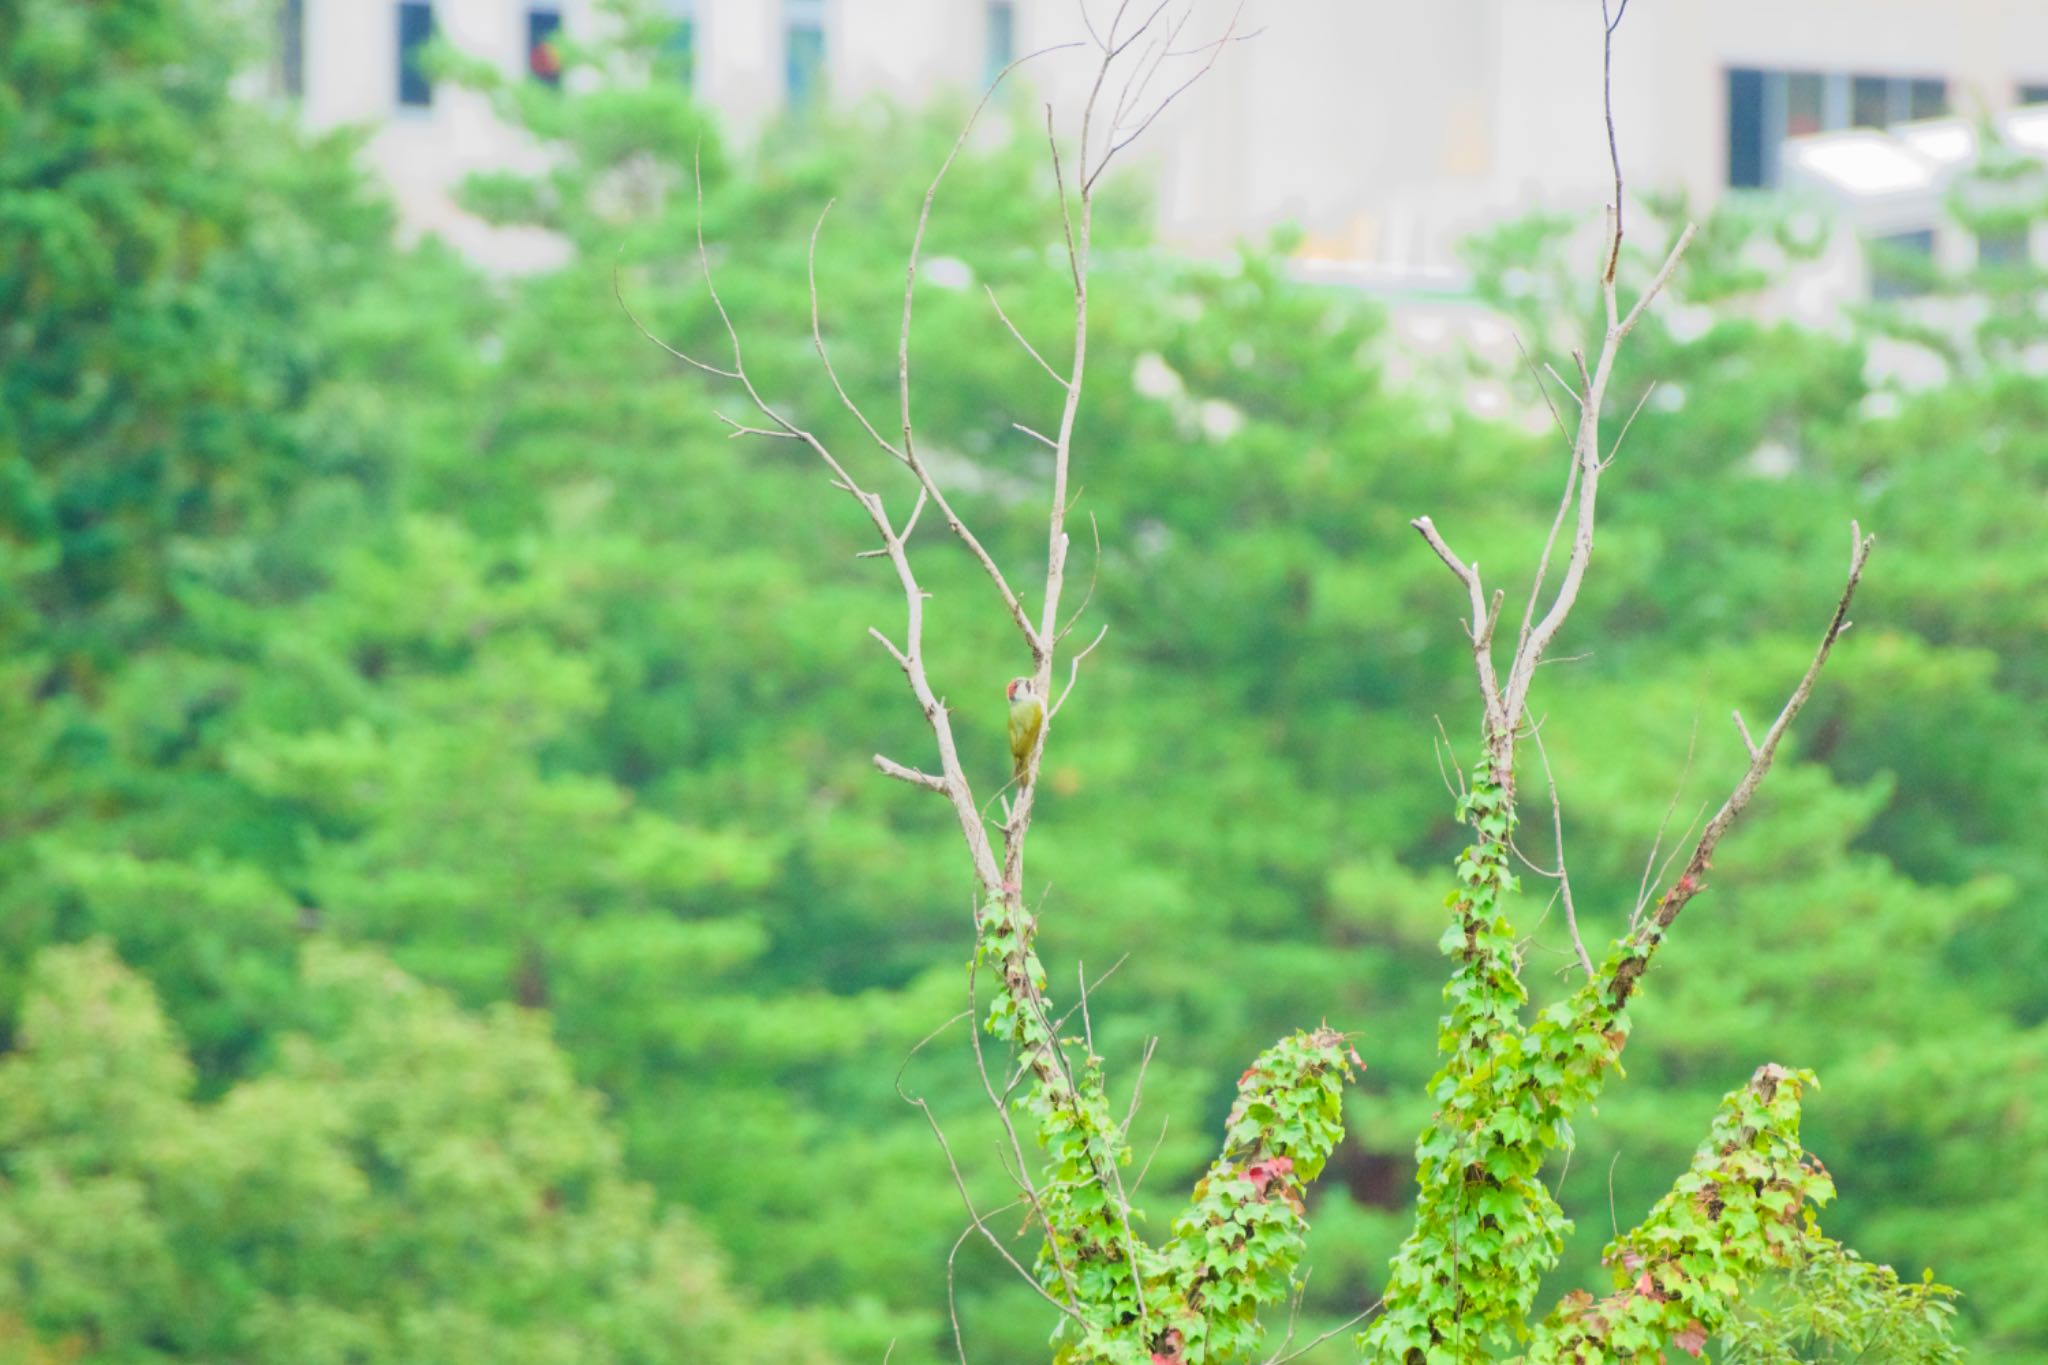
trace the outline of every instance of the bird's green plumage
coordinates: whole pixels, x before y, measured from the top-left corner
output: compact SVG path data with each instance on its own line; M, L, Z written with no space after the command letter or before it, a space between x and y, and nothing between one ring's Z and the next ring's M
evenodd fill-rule
M1031 753L1036 745L1045 720L1045 706L1043 700L1030 691L1026 689L1014 689L1009 711L1009 742L1013 760L1015 778L1021 782L1026 777Z

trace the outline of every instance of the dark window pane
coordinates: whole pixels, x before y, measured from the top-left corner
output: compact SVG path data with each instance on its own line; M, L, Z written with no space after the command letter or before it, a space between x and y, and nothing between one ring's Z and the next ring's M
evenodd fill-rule
M1910 82L1909 115L1913 120L1943 117L1950 113L1946 81L1938 79L1916 79Z
M421 52L434 36L434 17L431 3L403 0L397 7L398 43L397 95L400 105L420 107L432 104L432 85L421 65Z
M1015 26L1014 7L1010 0L991 0L987 7L986 65L988 78L992 79L1015 60Z
M2030 264L2029 231L2022 227L1980 233L1977 238L1978 265L1987 269L2012 269Z
M2048 83L2027 83L2020 86L2018 92L2018 103L2022 105L2048 104Z
M1934 281L1934 234L1931 228L1873 238L1869 245L1872 298L1880 300L1908 297L1928 292Z
M672 13L673 26L662 46L662 61L665 68L686 84L694 83L695 24L687 8Z
M1786 124L1785 133L1789 136L1800 136L1821 132L1825 127L1825 80L1819 72L1790 72L1785 76Z
M1728 184L1732 187L1760 187L1764 185L1764 73L1758 70L1737 68L1727 72L1728 118Z
M1861 128L1883 128L1891 121L1889 83L1885 77L1865 76L1854 76L1851 83L1850 125Z
M529 73L536 79L549 86L559 86L562 68L560 52L556 43L562 24L560 12L549 9L531 9L527 16L527 49Z
M279 92L294 99L303 95L304 71L304 23L303 0L280 0L278 8L277 57L277 83Z
M790 104L794 107L806 106L818 97L823 82L825 59L825 35L822 26L814 23L792 23L786 34L786 87Z

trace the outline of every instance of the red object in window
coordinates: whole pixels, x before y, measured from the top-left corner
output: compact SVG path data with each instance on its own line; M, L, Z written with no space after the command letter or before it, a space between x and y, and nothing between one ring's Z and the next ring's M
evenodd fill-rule
M554 80L560 76L562 68L561 60L552 41L543 41L532 46L529 52L529 69L533 75L544 80Z

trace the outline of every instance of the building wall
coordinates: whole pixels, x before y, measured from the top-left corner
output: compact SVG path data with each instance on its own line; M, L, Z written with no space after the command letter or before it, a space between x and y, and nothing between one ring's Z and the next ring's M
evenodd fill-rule
M1600 103L1600 0L1248 0L1242 26L1258 36L1228 47L1214 71L1128 154L1155 178L1163 234L1189 249L1214 250L1289 222L1307 229L1309 256L1358 264L1389 278L1428 282L1453 268L1458 237L1501 216L1540 205L1589 211L1608 195L1610 175ZM1729 66L1944 78L1958 110L2003 107L2020 81L2048 83L2048 0L1635 0L1619 35L1614 93L1624 161L1632 186L1684 189L1708 203L1726 183ZM411 228L441 232L486 261L512 270L547 264L551 247L539 236L491 232L455 211L449 189L473 168L531 162L541 153L495 121L478 96L441 86L429 110L396 107L396 6L388 0L305 0L305 116L317 127L364 121L377 127L369 155L392 184ZM912 102L984 82L989 53L984 0L817 0L825 17L827 83L837 101L883 95ZM787 6L805 0L664 0L694 16L698 88L743 136L775 116L785 103ZM510 73L523 70L526 4L513 0L435 0L441 32ZM1013 0L1017 52L1087 38L1075 0ZM1088 51L1053 52L1022 73L1071 118L1092 65ZM1196 0L1184 44L1223 32L1236 0ZM560 0L571 32L595 22L590 0ZM1176 83L1170 65L1154 83L1154 99ZM1105 24L1114 4L1093 0L1088 11Z

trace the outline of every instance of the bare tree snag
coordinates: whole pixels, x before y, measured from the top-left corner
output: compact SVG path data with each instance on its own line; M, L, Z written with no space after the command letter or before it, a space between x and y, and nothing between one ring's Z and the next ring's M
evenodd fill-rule
M1303 1191L1341 1135L1341 1086L1362 1064L1341 1036L1326 1028L1284 1039L1247 1070L1220 1155L1164 1247L1138 1238L1123 1175L1135 1107L1119 1121L1110 1113L1103 1063L1093 1048L1085 981L1078 1001L1084 1036L1068 1035L1069 1016L1055 1016L1035 944L1039 923L1024 897L1026 850L1053 720L1074 695L1083 661L1103 642L1103 631L1063 660L1059 651L1088 604L1062 617L1071 542L1072 467L1087 370L1095 190L1106 169L1243 34L1240 5L1216 38L1183 46L1195 0L1117 1L1106 27L1088 26L1094 64L1075 140L1064 146L1048 106L1045 131L1072 296L1072 347L1064 369L1032 344L989 292L995 320L1056 386L1060 410L1046 429L1015 423L1052 452L1046 500L1046 567L1035 612L947 494L921 453L911 352L920 255L941 186L995 88L993 83L928 185L910 238L896 346L896 417L887 431L867 414L841 380L827 338L815 267L829 202L812 230L808 261L812 345L835 394L872 446L910 475L915 500L899 519L818 434L791 421L763 397L749 376L739 333L718 293L703 235L699 184L698 266L727 336L730 359L702 360L641 332L681 362L738 387L758 418L724 419L735 436L794 441L810 449L871 522L878 544L861 556L888 560L903 594L902 632L869 631L901 673L933 737L936 765L874 755L880 774L945 798L955 811L977 887L969 1014L982 1016L982 987L994 983L982 1025L1009 1054L996 1073L977 1030L972 1047L988 1098L1003 1127L1002 1163L1043 1239L1035 1264L1025 1267L992 1234L928 1105L904 1091L930 1122L971 1218L954 1251L978 1234L1061 1313L1054 1340L1065 1363L1236 1359L1259 1338L1259 1310L1286 1296L1302 1245ZM1002 791L992 830L957 751L950 715L926 675L924 598L909 552L910 533L929 506L987 576L1031 658L1030 685L1047 710L1019 779ZM1016 1115L1024 1115L1042 1155L1030 1159ZM1161 96L1152 85L1169 72L1174 83ZM1063 662L1067 677L1055 696L1053 674Z

